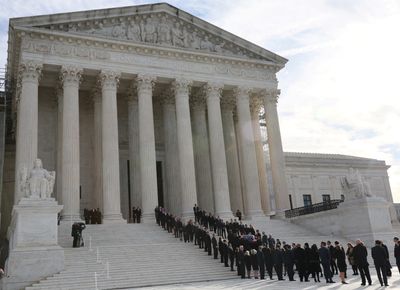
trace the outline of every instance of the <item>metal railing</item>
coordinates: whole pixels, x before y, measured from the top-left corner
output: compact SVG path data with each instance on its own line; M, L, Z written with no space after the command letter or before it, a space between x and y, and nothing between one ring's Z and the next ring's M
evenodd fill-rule
M291 218L299 216L311 214L315 213L329 210L336 209L341 202L343 202L343 200L339 199L335 200L332 200L306 206L292 209L290 210L286 210L285 213L285 217L287 218Z

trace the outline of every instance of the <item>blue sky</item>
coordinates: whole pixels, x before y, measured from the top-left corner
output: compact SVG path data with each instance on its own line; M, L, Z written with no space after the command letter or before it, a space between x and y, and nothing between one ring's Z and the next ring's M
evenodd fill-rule
M389 170L390 180L395 201L400 202L400 139L399 135L400 109L399 69L400 65L400 0L309 0L305 1L291 0L204 0L198 1L182 0L169 3L289 59L287 66L278 75L281 94L278 107L279 111L284 151L338 153L386 160L392 166ZM99 0L50 0L44 1L22 0L0 0L2 11L0 15L0 64L6 64L8 18L15 17L151 3L157 1Z

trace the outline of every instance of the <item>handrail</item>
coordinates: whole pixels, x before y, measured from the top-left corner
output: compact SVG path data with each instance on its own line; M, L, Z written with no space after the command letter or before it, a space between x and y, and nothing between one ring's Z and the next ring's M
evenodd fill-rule
M340 199L336 199L338 200L331 200L318 203L307 206L296 208L290 210L286 210L285 213L285 217L287 218L291 218L303 215L306 215L324 211L331 210L337 208L340 203L344 201Z

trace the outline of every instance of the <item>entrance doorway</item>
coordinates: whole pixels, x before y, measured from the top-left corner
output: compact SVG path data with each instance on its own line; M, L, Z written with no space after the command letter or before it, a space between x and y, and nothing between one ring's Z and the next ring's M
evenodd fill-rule
M164 207L164 198L163 185L162 166L162 161L157 161L156 164L157 179L158 197L158 206Z

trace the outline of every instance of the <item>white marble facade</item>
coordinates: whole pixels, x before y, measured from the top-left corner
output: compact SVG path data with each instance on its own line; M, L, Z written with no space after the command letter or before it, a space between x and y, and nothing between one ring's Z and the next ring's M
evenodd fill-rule
M396 220L396 216L393 204L392 194L387 171L390 166L386 165L385 161L367 158L336 154L301 153L293 152L285 152L285 165L289 196L292 203L293 208L304 206L304 195L310 195L313 204L323 202L323 195L328 196L332 199L341 199L343 194L340 182L341 179L347 175L349 168L358 169L360 173L369 185L373 195L385 199L390 205L390 210L392 221Z
M289 207L284 161L277 109L278 91L276 73L283 68L287 60L167 4L156 4L129 7L10 19L10 30L8 76L15 85L13 100L13 121L15 125L15 168L5 168L16 172L35 158L41 158L46 168L57 171L55 198L64 206L62 217L67 220L77 220L84 208L101 208L105 222L122 222L129 218L129 207L140 206L145 220L153 218L153 208L162 200L163 205L176 214L191 218L194 203L223 217L230 217L239 207L249 218L270 213L271 208L281 212ZM271 207L262 151L257 113L261 107L268 113L267 123L272 169L271 177L275 194L275 205ZM21 193L8 184L2 194L12 198L3 198L9 208L21 198Z

